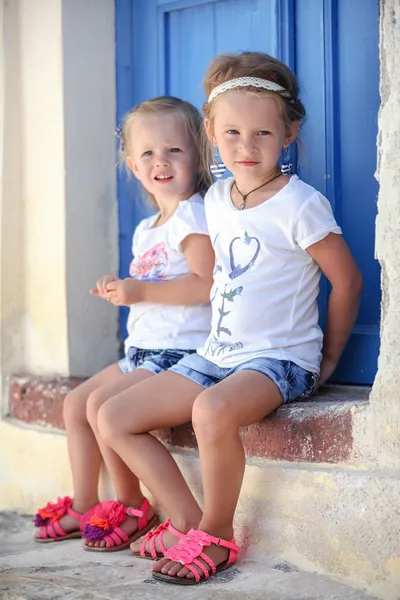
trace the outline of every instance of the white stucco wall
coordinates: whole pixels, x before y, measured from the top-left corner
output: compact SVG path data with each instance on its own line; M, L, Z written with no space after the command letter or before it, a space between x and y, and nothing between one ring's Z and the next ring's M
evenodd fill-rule
M38 0L19 0L18 21L19 27L20 121L23 125L23 140L18 153L23 166L21 191L23 204L21 252L23 267L24 296L21 352L23 359L22 367L28 372L46 373L51 372L68 373L68 348L67 327L65 229L66 208L65 175L62 33L62 5L60 1Z
M90 296L88 292L100 274L117 271L117 217L114 138L115 120L115 51L114 2L110 0L14 0L10 2L2 0L3 26L2 63L4 67L5 93L2 105L4 121L1 203L1 366L2 377L14 371L38 374L89 375L116 359L118 326L116 309Z

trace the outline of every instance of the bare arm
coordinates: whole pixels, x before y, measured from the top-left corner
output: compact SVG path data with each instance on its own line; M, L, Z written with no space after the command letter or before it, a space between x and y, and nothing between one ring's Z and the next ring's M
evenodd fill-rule
M332 374L337 365L355 322L357 316L362 287L362 277L346 243L341 235L331 233L324 239L310 246L307 250L330 282L333 287L329 297L327 323L322 352L323 356L321 365L320 384L324 383Z
M214 263L214 253L208 236L199 234L193 234L186 237L182 243L182 249L190 269L190 274L172 280L147 282L131 278L108 283L106 299L117 305L129 305L141 302L159 303L173 305L194 305L208 302L213 278L212 274Z

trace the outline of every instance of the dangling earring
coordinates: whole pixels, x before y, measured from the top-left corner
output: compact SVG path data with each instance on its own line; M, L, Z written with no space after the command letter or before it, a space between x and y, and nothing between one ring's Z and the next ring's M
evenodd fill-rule
M282 175L287 175L291 173L292 164L290 161L290 154L289 147L285 147L283 151L283 156L281 164L281 171Z
M214 161L214 163L210 165L210 170L213 176L217 178L218 178L222 177L226 170L226 167L222 161L217 147L214 147L213 155Z

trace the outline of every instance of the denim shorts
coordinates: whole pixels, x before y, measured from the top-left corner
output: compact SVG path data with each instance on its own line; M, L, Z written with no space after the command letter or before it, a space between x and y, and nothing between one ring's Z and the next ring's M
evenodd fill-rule
M232 368L222 368L196 353L186 357L170 368L170 370L183 376L206 388L210 387L236 372L244 370L256 371L269 377L278 387L285 403L304 400L310 397L315 391L319 377L317 373L307 371L291 361L264 357L255 358Z
M195 350L167 349L163 350L161 349L147 350L134 347L130 347L124 358L119 361L118 364L122 372L126 374L137 369L145 369L156 375L170 368L183 358L195 352Z

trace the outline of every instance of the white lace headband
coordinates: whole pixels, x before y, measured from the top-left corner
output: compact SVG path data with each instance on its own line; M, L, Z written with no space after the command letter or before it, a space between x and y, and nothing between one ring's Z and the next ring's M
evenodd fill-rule
M231 79L216 86L209 95L208 102L211 102L218 95L226 91L239 87L246 87L250 86L258 88L262 88L270 91L279 92L286 96L290 96L290 93L285 88L274 82L265 79L253 77L241 77L239 78Z

